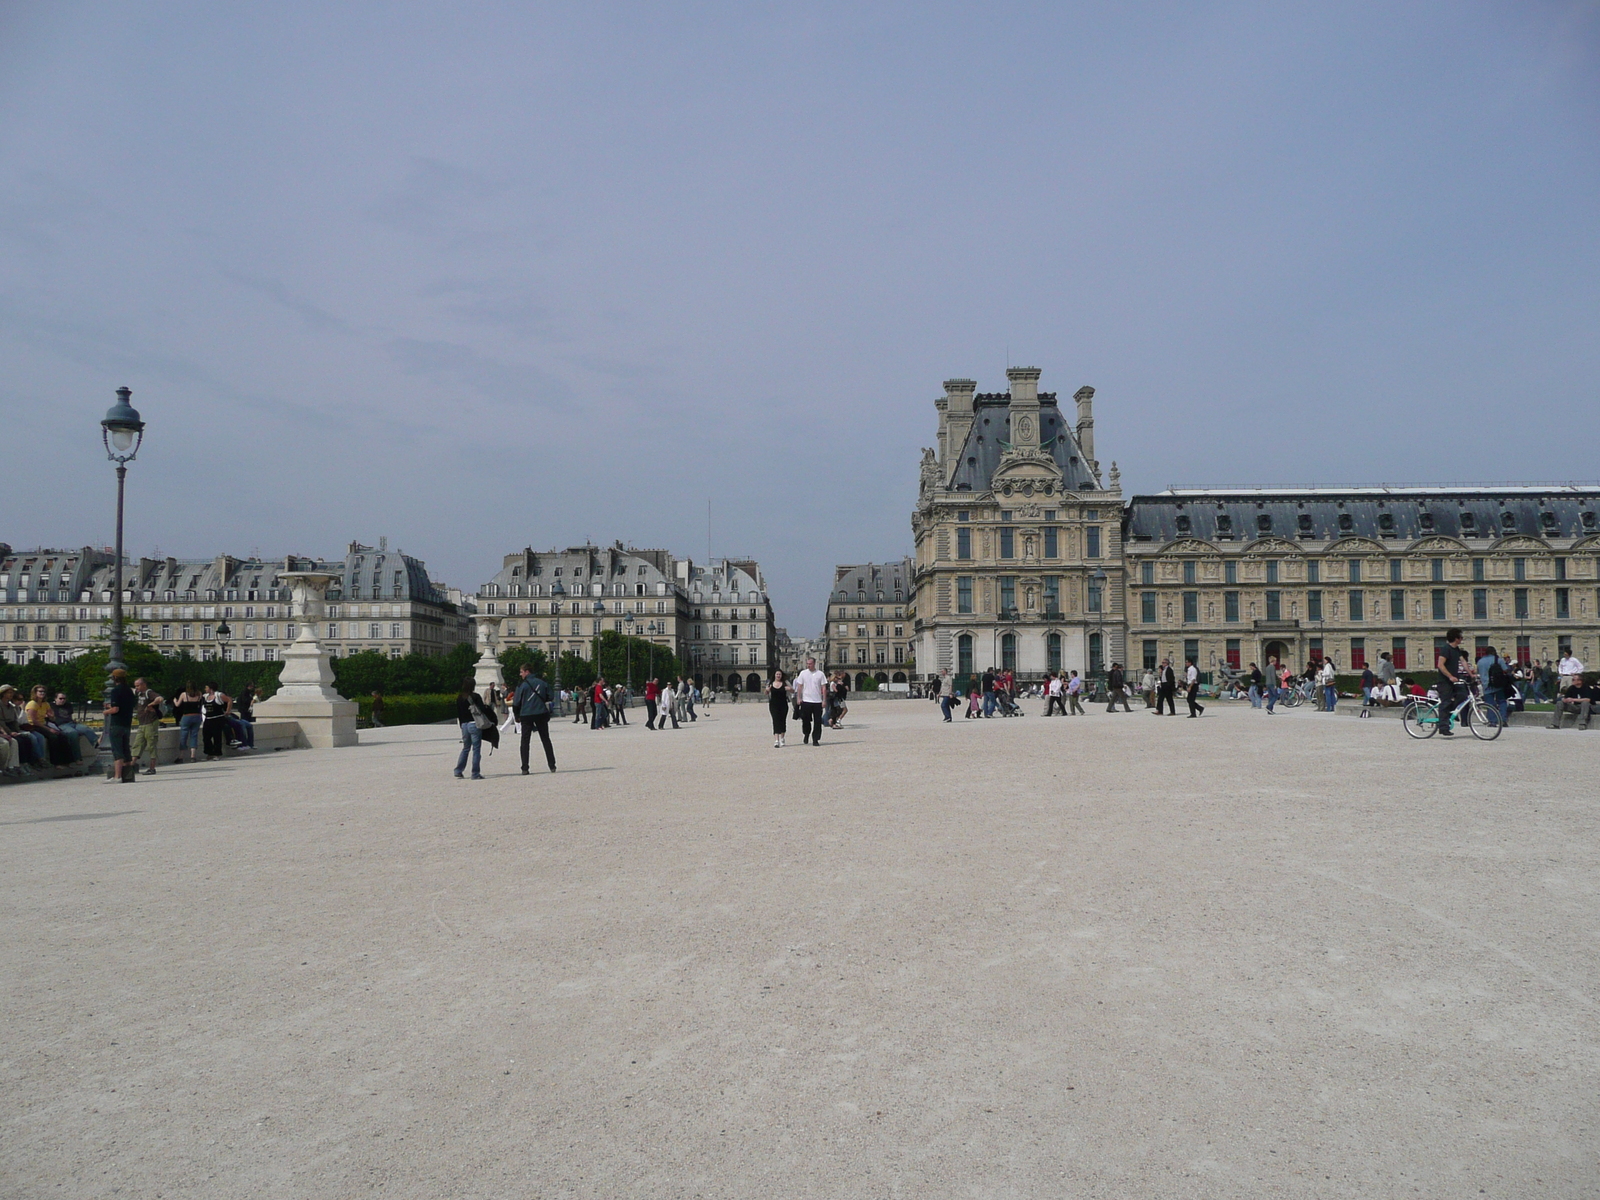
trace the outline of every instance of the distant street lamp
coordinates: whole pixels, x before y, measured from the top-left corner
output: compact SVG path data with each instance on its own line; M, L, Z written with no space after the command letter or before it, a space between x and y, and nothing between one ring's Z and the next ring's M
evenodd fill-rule
M560 616L561 598L566 594L561 582L557 580L551 587L552 603L552 612L554 620L556 640L555 684L558 694L561 688L561 672L560 661L561 653Z
M117 497L113 581L111 643L108 664L107 693L111 687L109 671L126 668L123 659L124 624L122 603L123 587L122 565L123 554L124 498L126 464L134 459L141 445L145 426L138 411L130 405L131 391L127 386L117 389L118 402L108 410L101 424L103 441L109 460L117 464Z
M593 610L596 615L596 633L594 637L594 661L596 676L601 676L600 651L600 627L603 623L601 617L605 611L604 600L596 599L593 605Z
M627 690L632 691L631 660L631 643L633 636L634 615L628 612L624 615L625 637L625 650L627 657Z
M229 654L228 641L231 637L233 631L224 618L222 623L217 626L215 633L221 647L220 651L222 661L229 661Z

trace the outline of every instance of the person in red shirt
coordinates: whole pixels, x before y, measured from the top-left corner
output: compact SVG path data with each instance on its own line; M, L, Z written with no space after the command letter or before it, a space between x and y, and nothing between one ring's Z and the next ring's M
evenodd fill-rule
M653 730L657 719L658 701L660 690L658 684L653 678L645 683L644 694L648 717L646 727Z
M609 727L609 718L607 702L605 692L605 682L603 677L598 677L592 688L591 695L592 708L593 712L591 729L596 730Z

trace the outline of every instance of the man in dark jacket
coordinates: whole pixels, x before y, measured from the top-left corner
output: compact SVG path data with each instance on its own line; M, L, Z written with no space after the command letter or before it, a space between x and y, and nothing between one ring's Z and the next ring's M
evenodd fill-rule
M1110 713L1115 711L1116 704L1120 701L1125 711L1131 712L1127 696L1125 672L1120 662L1113 662L1108 676L1108 705L1106 711Z
M1164 659L1159 670L1156 711L1155 715L1175 715L1175 696L1177 688L1176 676L1169 659ZM1167 711L1163 712L1164 705Z
M550 772L556 771L556 761L548 729L554 706L553 694L548 683L532 673L529 665L525 663L520 668L521 679L511 701L521 726L521 768L524 775L529 774L530 736L536 730L541 741Z

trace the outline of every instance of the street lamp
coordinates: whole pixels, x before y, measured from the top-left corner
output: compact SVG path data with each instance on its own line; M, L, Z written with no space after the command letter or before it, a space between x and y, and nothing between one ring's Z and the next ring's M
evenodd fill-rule
M634 616L631 612L624 615L625 637L625 650L627 658L627 686L630 693L632 689L631 664L631 641L633 636L632 632L634 621Z
M221 646L220 652L222 661L229 661L227 643L233 632L225 619L217 627L215 631L216 636Z
M561 670L560 666L561 648L561 637L560 633L561 623L561 599L565 594L565 589L558 579L552 586L551 590L552 602L552 613L554 620L556 639L555 685L557 692L561 691Z
M118 402L108 410L101 423L103 441L109 460L117 464L117 502L114 555L111 643L108 665L107 693L111 686L109 671L126 668L122 660L124 631L122 602L123 582L122 572L123 548L124 498L126 464L134 459L141 445L145 426L138 411L130 405L131 391L127 386L117 389Z
M600 618L605 612L604 600L596 599L593 605L593 610L596 615L596 633L594 639L595 646L594 657L595 672L597 677L601 676L600 647L601 642L600 635L600 626L604 623Z

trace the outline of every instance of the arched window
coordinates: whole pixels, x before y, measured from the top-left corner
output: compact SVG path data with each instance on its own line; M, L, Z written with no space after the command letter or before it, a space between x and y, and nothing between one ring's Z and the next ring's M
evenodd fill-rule
M1050 633L1047 638L1047 669L1052 672L1059 672L1062 668L1062 641L1060 633Z
M957 640L957 671L960 676L970 676L974 671L973 652L973 637L969 634L961 634Z
M751 692L759 692L761 688L761 681L760 676L756 673L752 672L746 677L745 684L745 690Z
M1001 666L1003 670L1015 672L1017 661L1016 649L1017 645L1016 635L1009 632L1001 636Z

